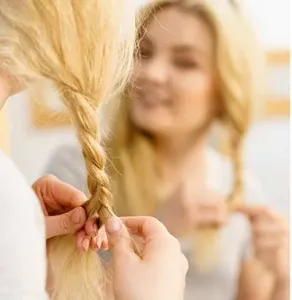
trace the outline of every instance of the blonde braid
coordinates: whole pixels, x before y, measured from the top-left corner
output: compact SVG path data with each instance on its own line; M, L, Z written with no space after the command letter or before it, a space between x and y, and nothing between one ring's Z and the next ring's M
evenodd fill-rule
M243 156L242 152L243 150L243 144L245 136L245 131L243 132L237 132L233 130L233 132L232 136L230 140L230 155L233 165L234 175L234 179L233 188L230 194L227 199L227 203L229 204L229 209L232 213L234 209L235 209L237 205L242 203L243 199L243 160L242 162Z
M87 185L91 196L86 205L87 214L90 217L94 216L98 214L103 225L109 217L114 215L113 211L111 207L112 203L112 196L110 190L110 181L108 176L105 171L106 161L106 155L100 144L100 139L96 111L96 107L93 100L86 96L74 91L66 86L61 86L60 90L61 96L70 111L72 120L74 123L77 130L77 134L82 150L87 171Z

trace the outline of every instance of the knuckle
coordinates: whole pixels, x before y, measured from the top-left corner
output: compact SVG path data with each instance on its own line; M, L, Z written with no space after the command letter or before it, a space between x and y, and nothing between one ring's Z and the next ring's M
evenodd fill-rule
M165 225L156 218L152 216L149 216L145 218L145 222L154 227L158 228L162 230L162 232L168 233L167 229L166 229Z
M146 222L148 222L154 225L159 226L157 225L162 225L162 223L156 218L152 216L148 216L147 218L146 216Z
M61 230L65 232L69 232L70 230L70 224L68 216L68 214L67 213L63 215L60 219L59 226Z
M52 182L54 182L57 178L56 176L49 174L47 175L45 175L41 177L34 182L32 186L32 189L36 191L37 190L41 189L43 185L47 185L45 186L52 184Z
M42 176L39 180L39 182L52 182L56 180L58 178L54 175L49 174Z

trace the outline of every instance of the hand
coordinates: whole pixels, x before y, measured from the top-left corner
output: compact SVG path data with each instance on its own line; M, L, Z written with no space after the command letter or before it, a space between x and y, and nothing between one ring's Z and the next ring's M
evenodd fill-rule
M157 220L151 217L132 217L122 218L123 224L119 218L114 217L109 219L106 225L106 229L112 257L113 269L113 289L116 300L147 300L151 299L160 300L179 300L183 299L185 283L185 279L188 268L188 264L186 258L181 252L179 242L167 232L166 228ZM143 239L144 241L141 258L135 254L129 236L129 232Z
M247 206L239 208L239 211L247 216L252 226L253 246L256 258L265 266L268 271L272 272L278 282L282 281L285 282L289 276L289 231L287 222L284 218L269 208L262 206Z
M81 192L72 186L61 181L54 176L50 175L41 178L34 183L32 187L38 198L41 204L42 209L45 216L46 226L46 238L48 239L56 236L75 233L77 234L76 243L77 248L81 251L87 251L90 247L94 250L107 247L107 242L104 237L105 235L104 230L101 229L99 233L96 224L96 218L94 218L87 220L85 209L82 206L87 200L86 196Z
M186 184L164 204L163 204L155 215L167 228L170 233L178 237L183 235L199 227L220 227L225 225L228 221L228 211L225 197L211 190L195 191L194 188Z

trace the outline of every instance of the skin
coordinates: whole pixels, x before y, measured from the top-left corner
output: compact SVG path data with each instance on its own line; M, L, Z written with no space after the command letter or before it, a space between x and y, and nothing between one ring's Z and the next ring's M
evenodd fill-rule
M169 231L177 236L183 235L196 226L207 225L218 227L223 226L228 220L227 208L223 196L213 191L208 190L206 186L206 151L208 142L209 130L208 124L213 123L220 104L216 96L216 67L213 37L206 23L197 17L181 11L174 7L170 7L158 12L148 26L147 31L142 39L140 54L136 59L132 79L134 83L129 106L130 116L134 125L151 136L162 167L162 178L160 185L168 200L166 205L162 205L159 209L157 215L167 227ZM255 258L244 262L241 267L238 294L238 299L245 300L257 299L262 300L281 300L288 299L288 291L289 273L287 269L289 252L288 247L288 240L289 234L288 227L283 218L273 211L264 207L245 206L236 208L249 219L251 225L253 237L252 246L255 251ZM262 278L260 288L257 278Z

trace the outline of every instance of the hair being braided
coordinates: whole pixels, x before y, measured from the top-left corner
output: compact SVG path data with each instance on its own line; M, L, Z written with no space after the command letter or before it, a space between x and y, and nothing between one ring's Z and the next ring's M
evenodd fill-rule
M66 86L62 86L59 90L62 98L63 98L66 105L70 110L72 119L77 130L77 134L82 150L87 171L87 184L90 195L90 198L85 206L89 217L92 217L97 214L98 214L103 225L109 217L114 215L112 208L112 196L110 190L110 181L105 171L106 161L106 155L100 144L100 139L98 127L98 123L96 120L96 107L93 100L86 96L72 90Z
M91 195L86 207L89 216L99 215L102 223L113 214L111 207L111 197L109 179L105 172L106 156L99 143L100 141L96 110L102 101L112 95L111 91L113 87L122 89L128 79L134 48L134 8L125 6L127 0L89 0L85 1L67 0L0 0L0 67L7 71L28 85L38 89L39 83L50 81L60 93L60 98L67 108L75 126L85 159L88 176L88 188ZM48 240L49 272L54 272L54 282L48 282L52 300L98 300L105 299L106 278L97 255L93 250L83 253L76 253L74 236L64 236ZM128 26L131 30L123 32Z

